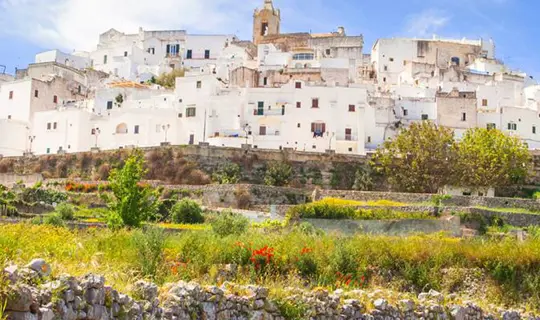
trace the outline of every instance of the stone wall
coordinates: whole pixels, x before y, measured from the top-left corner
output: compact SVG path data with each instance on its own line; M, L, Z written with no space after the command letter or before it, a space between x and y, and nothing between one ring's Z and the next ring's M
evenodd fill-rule
M239 286L226 282L221 286L201 286L195 283L182 282L165 285L161 290L155 284L139 281L133 285L132 296L124 295L106 284L104 277L90 274L80 278L64 275L54 279L49 277L51 270L49 265L42 259L35 259L25 267L9 266L4 271L9 281L8 288L9 293L5 312L8 320L51 320L55 319L76 320L103 320L116 319L123 320L164 319L187 320L192 319L225 320L234 319L271 320L286 319L286 309L280 306L286 304L291 308L302 311L302 318L316 320L321 319L450 319L463 320L506 319L510 320L525 319L536 320L540 318L530 314L521 314L516 311L505 309L484 310L472 302L458 303L457 297L447 297L435 291L420 294L417 299L403 299L392 305L383 296L382 291L370 293L360 290L346 292L339 290L332 292L321 289L310 291L288 288L284 288L285 296L277 300L271 297L267 288L253 286Z
M38 182L42 181L43 179L42 175L38 173L26 174L23 175L14 173L0 173L0 185L9 186L11 186L10 187L19 182L22 181L23 184L28 185L33 185Z

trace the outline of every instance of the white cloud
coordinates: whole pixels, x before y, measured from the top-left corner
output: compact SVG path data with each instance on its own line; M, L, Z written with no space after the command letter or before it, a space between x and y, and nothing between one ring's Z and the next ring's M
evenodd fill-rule
M409 17L407 25L407 32L414 36L419 36L423 37L430 36L448 24L451 19L452 18L443 11L433 9L429 9L417 14L413 15Z
M243 31L239 36L246 37L250 36L251 23L252 9L262 4L260 0L0 0L0 10L2 14L0 21L0 33L7 33L24 38L46 48L60 48L68 50L79 49L87 50L93 48L97 43L99 35L111 28L124 32L136 32L140 26L146 30L173 29L185 29L191 33L237 33Z

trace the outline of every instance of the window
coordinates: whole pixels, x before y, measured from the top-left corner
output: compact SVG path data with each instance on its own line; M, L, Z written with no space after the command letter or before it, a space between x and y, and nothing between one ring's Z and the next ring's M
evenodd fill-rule
M47 123L47 130L51 130L51 126L52 128L51 124L52 123Z
M388 66L385 65L384 67L384 71L388 71Z
M367 139L367 143L371 143L371 136L368 136Z
M495 129L496 129L496 124L494 123L488 123L486 127L488 130Z
M482 99L482 105L483 107L487 107L488 105L488 100L486 99Z
M10 115L8 115L7 119L10 120L12 116Z
M421 119L424 120L428 120L428 115L426 114L422 114Z
M166 47L166 52L167 56L178 56L180 49L180 48L179 44L172 44L174 45L168 44Z
M14 93L15 92L11 91L9 93L9 99L12 100L14 95Z
M139 125L135 125L134 128L134 134L139 134Z
M53 130L56 130L57 128L57 122L54 122L53 125Z
M49 154L50 152L50 148L46 148L46 153Z
M155 54L155 48L151 47L152 48L148 48L147 52L153 55Z
M39 92L40 91L36 90L34 92L34 97L37 98L39 97Z
M302 87L302 83L300 82L296 82L295 85L296 90L297 89L301 89Z
M103 60L103 64L107 64L108 56L106 55L104 55Z
M182 118L182 113L178 113L178 118Z
M296 108L301 108L301 102L296 102Z
M195 117L196 115L196 108L194 107L189 107L191 108L186 108L186 117Z
M192 59L192 50L190 49L188 49L186 55L186 59Z
M202 81L197 81L196 86L197 90L198 89L202 88Z
M355 112L355 105L352 105L352 104L348 106L349 113L350 112Z
M206 59L210 59L210 50L205 50L204 58Z
M515 131L517 130L517 124L515 123L508 123L508 130Z
M265 136L266 134L266 128L267 130L266 126L260 126L259 129L259 135L261 136Z
M408 110L407 109L403 109L403 116L408 116Z
M323 136L326 131L326 127L325 123L312 123L311 126L311 132L313 133L313 137L315 138L318 137L323 137Z
M536 126L533 126L532 129L532 133L535 134L536 134Z
M78 94L81 94L82 88L79 84L78 89Z
M467 121L467 117L466 113L462 113L461 117L461 121Z
M269 78L265 77L263 79L263 84L265 87L268 83L268 79Z
M350 128L346 128L345 131L345 140L348 141L352 141L352 129Z
M128 56L128 52L126 50L124 53L124 57L127 57Z
M383 82L385 82L385 84L387 80L385 76L383 79Z
M107 110L111 110L113 106L113 101L107 101Z
M301 123L297 123L297 128L301 128Z
M314 58L314 54L312 53L298 53L293 55L293 60L313 60Z
M93 128L91 130L91 135L96 135L96 130L97 129Z
M58 102L58 98L55 94L53 97L53 103L57 104Z
M392 62L394 61L394 58L389 58L389 61Z
M312 101L312 108L319 108L319 99L317 98L313 98Z
M327 56L331 55L331 49L326 49L326 54Z

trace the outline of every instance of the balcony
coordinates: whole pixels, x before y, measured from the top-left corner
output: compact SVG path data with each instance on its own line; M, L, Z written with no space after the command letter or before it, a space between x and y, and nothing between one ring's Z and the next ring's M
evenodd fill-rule
M263 109L254 109L253 111L253 115L256 116L280 116L285 115L285 109L271 109L267 110Z

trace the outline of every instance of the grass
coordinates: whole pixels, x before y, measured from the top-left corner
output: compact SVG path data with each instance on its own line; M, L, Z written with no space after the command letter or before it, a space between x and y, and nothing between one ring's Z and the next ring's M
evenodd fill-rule
M51 263L55 275L66 273L78 276L91 272L105 275L110 284L122 291L129 292L130 285L144 277L149 277L148 270L152 271L151 277L158 284L187 280L196 280L204 284L219 284L226 280L244 284L250 283L268 286L277 291L285 286L337 288L349 289L384 288L416 293L431 289L449 292L463 284L465 276L457 275L451 285L443 271L453 267L459 270L480 270L485 276L481 285L487 289L486 301L508 305L520 305L540 312L540 237L518 242L512 238L469 240L447 238L441 235L401 237L369 236L361 235L349 237L323 234L307 234L297 231L269 232L253 229L242 235L221 238L210 231L188 231L168 235L157 253L146 247L143 255L160 260L149 269L141 257L140 239L145 240L140 231L123 230L115 232L105 229L70 230L63 228L19 224L0 226L0 261L10 260L22 266L32 259L40 257ZM225 263L238 265L238 272L229 279L221 279L219 270ZM266 261L268 252L273 255Z
M540 215L540 211L536 211L523 208L494 208L481 206L477 206L474 208L485 210L496 212L506 213L527 214L531 214Z

